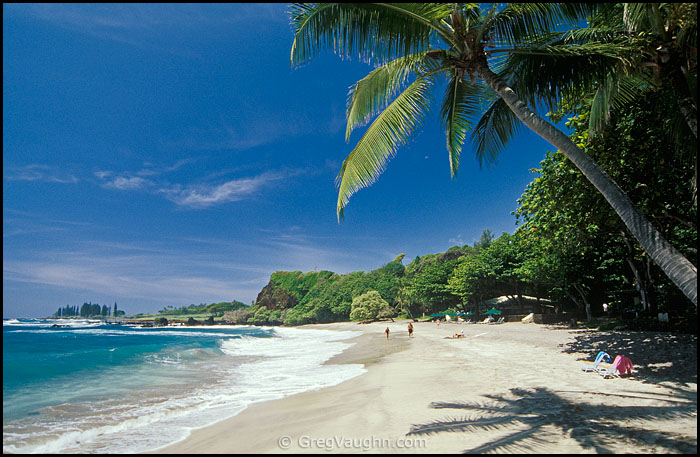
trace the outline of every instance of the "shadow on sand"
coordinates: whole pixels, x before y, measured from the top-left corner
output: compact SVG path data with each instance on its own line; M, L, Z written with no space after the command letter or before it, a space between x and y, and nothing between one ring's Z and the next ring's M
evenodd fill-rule
M452 402L434 402L430 406L436 409L461 410L472 414L465 417L449 417L426 424L414 425L407 435L430 435L446 432L489 432L494 438L463 452L470 453L555 453L557 444L565 437L574 440L587 451L599 453L611 453L616 451L611 445L623 443L625 447L643 452L668 452L694 453L698 450L696 437L685 436L668 431L652 430L648 425L650 421L692 416L697 410L697 401L679 399L678 396L651 395L642 393L625 395L629 399L652 399L657 406L623 406L610 402L603 404L588 404L580 398L596 396L597 392L583 392L571 393L554 391L544 388L529 389L512 389L504 395L487 395L484 403Z
M633 377L644 382L651 382L656 383L666 381L681 383L697 383L697 335L660 332L614 331L581 331L575 333L575 339L564 348L565 353L581 354L581 360L592 362L599 351L606 351L613 359L618 355L624 355L630 358L634 365Z

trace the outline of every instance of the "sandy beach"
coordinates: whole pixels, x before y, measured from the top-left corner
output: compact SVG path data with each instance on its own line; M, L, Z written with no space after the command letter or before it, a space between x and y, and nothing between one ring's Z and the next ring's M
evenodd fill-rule
M497 325L415 323L414 337L408 338L407 321L364 324L347 323L303 326L307 328L362 331L345 352L326 363L357 363L365 365L367 373L335 386L268 402L254 403L237 416L192 432L187 439L157 451L161 453L462 453L466 452L575 453L695 453L697 449L697 336L647 332L598 332L516 322ZM630 357L635 366L632 377L607 379L597 374L580 370L601 350ZM466 338L447 338L463 330ZM392 330L388 342L383 332L387 326Z

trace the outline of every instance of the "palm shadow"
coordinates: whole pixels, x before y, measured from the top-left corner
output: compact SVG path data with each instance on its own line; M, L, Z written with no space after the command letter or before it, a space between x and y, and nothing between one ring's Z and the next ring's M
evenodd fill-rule
M649 447L651 443L670 452L694 453L698 450L696 437L655 430L644 427L643 422L664 419L676 419L696 414L696 402L668 398L666 406L622 406L609 403L598 405L568 399L556 392L542 387L529 390L513 388L505 395L486 395L486 402L433 402L430 406L435 409L468 410L472 415L463 417L449 417L424 424L414 425L407 435L432 435L445 432L489 432L495 437L478 446L464 451L468 453L510 452L517 453L550 453L552 444L567 436L575 440L585 449L598 453L613 453L612 443L618 443L622 439L634 448L642 450ZM585 392L586 395L596 395L596 392ZM641 397L656 400L660 398L643 396Z
M657 383L667 381L684 384L691 383L697 383L697 335L660 332L614 331L577 331L573 341L565 345L563 352L583 355L582 360L591 361L599 351L605 351L613 357L620 354L629 357L634 365L633 376L643 382Z

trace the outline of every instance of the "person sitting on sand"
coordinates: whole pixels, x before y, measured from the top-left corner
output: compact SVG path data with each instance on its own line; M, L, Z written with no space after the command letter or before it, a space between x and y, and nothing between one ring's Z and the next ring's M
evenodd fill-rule
M413 333L413 327L412 323L409 322L408 325L408 331L409 337L412 337Z

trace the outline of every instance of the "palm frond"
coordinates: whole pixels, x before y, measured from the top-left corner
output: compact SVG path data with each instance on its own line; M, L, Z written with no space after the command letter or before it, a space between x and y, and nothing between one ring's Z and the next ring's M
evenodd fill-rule
M666 33L660 29L663 27L659 20L660 19L657 15L658 11L658 4L646 3L624 3L623 18L624 23L628 30L635 32L642 30L653 30L657 33Z
M564 46L558 47L554 46L536 47L512 53L500 72L505 76L511 76L516 82L514 88L520 97L531 106L536 106L543 102L548 109L554 109L562 98L592 91L600 80L609 74L618 72L621 62L613 46L600 46L592 44L573 47Z
M432 39L441 32L440 20L450 14L451 6L447 4L427 4L417 3L395 4L347 3L295 3L289 11L295 36L291 51L291 62L293 66L301 65L324 49L329 49L344 57L356 56L367 61L371 60L381 63L387 62L401 55L407 55L427 50Z
M574 23L586 18L596 10L596 5L591 3L510 3L485 23L484 27L492 31L493 39L504 42L515 43L520 42L524 38L536 36L543 32L555 30L565 22Z
M406 144L408 140L416 131L422 121L424 113L428 111L430 102L429 90L433 81L429 78L418 78L390 103L368 128L353 150L344 161L336 179L339 189L337 208L339 220L343 215L343 211L351 196L358 190L372 184L385 169L387 163L395 154L398 147Z
M407 83L410 75L422 72L426 69L425 60L428 53L422 52L401 57L377 68L351 87L348 95L347 114L346 141L348 141L353 130L358 127L366 124L369 119L387 106L389 102Z
M517 135L523 125L513 112L501 98L497 98L492 104L484 113L472 132L471 138L475 149L477 159L481 165L493 163L509 141Z
M468 132L472 130L473 118L480 108L480 99L482 95L481 86L463 81L459 75L453 73L447 87L441 110L441 116L446 133L451 175L452 177L456 176L459 165L459 160L464 142Z
M594 133L600 132L605 124L610 120L610 109L618 109L624 105L632 102L652 88L651 82L640 75L634 77L610 73L606 78L602 79L599 84L592 102L591 106L589 122L589 130Z

